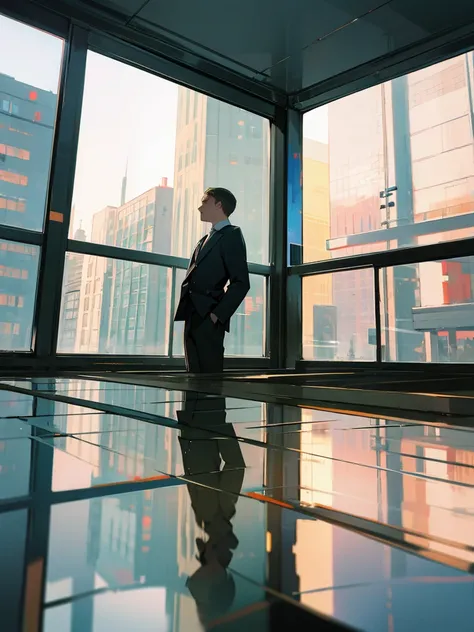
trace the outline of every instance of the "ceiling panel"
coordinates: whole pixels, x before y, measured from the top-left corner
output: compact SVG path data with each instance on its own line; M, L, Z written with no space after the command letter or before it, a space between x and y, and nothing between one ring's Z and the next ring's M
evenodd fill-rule
M474 20L474 2L466 0L453 0L449 3L434 3L430 0L302 0L285 1L261 0L257 3L252 0L231 1L209 0L204 4L181 0L166 4L159 0L149 0L133 22L185 40L194 52L240 69L243 74L278 87L288 92L295 92L362 64L420 41L449 27L454 28Z
M93 15L109 16L111 21L125 25L133 32L135 41L146 34L180 49L180 62L188 56L190 67L198 68L208 61L207 73L222 66L233 73L293 94L366 63L394 53L450 29L474 23L474 2L470 0L457 0L435 3L430 0L291 0L238 0L209 0L199 3L188 0L175 0L171 3L160 0L63 0L60 5L51 0L37 0L43 5L54 5L67 15L68 7L79 7Z
M208 0L204 5L186 0L176 0L170 5L157 0L149 0L133 21L133 25L138 25L186 40L193 50L205 56L219 57L223 63L230 62L241 66L241 71L248 76L268 82L285 90L289 88L288 72L296 59L301 63L302 51L319 39L324 38L337 31L372 9L376 0L342 0L336 3L326 0L294 0L290 5L287 1L261 0L257 3L253 0L242 0L237 3L232 1Z
M71 0L62 0L74 4L81 4L87 7L94 8L98 8L102 7L110 11L118 14L122 14L128 18L136 14L144 5L144 0L78 0L75 2L71 2Z
M272 0L261 0L257 2L250 0L242 0L238 2L220 2L216 0L206 0L206 3L193 3L188 0L176 0L172 3L165 4L157 0L150 0L133 22L169 35L177 35L201 55L214 59L218 57L225 64L229 61L241 67L241 71L247 76L258 76L260 70L272 64L274 54L284 55L285 49L282 6L275 2L272 8Z
M299 86L296 82L288 86L288 91L294 92L320 82L351 69L425 38L430 34L427 30L414 24L393 10L391 6L387 5L369 16L362 18L302 51L301 65L302 69L302 76Z
M455 28L474 21L474 3L463 0L454 0L451 4L453 9L446 16L446 9L423 0L413 3L409 0L393 0L381 8L333 33L328 37L303 50L301 62L302 78L289 78L287 91L294 92L325 80L382 56L398 51L403 48L421 41L449 28Z

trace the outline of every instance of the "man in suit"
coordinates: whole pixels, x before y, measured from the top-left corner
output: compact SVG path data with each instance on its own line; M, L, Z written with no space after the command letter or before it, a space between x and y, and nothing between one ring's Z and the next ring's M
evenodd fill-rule
M201 221L212 224L212 230L198 242L191 259L181 289L181 295L175 317L175 321L185 321L184 342L187 371L194 373L218 373L223 371L224 349L224 338L230 327L230 320L250 289L245 242L240 227L231 225L229 218L236 208L236 198L229 190L218 187L205 190L199 210Z

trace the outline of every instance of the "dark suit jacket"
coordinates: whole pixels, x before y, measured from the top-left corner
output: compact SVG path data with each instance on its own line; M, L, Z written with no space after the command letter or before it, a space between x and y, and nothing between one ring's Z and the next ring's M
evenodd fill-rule
M190 301L198 314L203 318L213 312L229 332L229 320L245 297L250 288L245 242L240 227L229 225L218 231L203 245L206 237L202 238L198 243L191 259L181 289L181 295L174 320L185 320L190 314ZM223 291L228 281L228 289Z

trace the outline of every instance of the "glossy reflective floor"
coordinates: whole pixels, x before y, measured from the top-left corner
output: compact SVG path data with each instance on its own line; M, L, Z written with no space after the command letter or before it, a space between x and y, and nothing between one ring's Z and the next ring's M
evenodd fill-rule
M0 611L1 631L54 632L167 632L211 630L357 629L378 632L473 630L474 612L474 432L466 418L421 420L401 411L390 417L274 403L205 394L206 389L180 391L177 377L175 387L133 385L95 379L41 378L0 381L0 541L3 546Z

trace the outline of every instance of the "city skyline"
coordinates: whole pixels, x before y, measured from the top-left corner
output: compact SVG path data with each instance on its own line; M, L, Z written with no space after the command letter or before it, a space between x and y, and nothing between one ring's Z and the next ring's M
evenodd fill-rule
M97 243L188 257L206 227L200 221L197 209L204 188L214 179L242 193L239 220L246 236L249 259L265 262L268 256L268 184L265 177L255 188L255 167L260 166L261 175L268 176L268 125L264 119L183 88L179 91L175 162L175 180L180 188L176 191L163 177L160 185L168 189L170 194L166 219L155 217L155 210L145 210L140 201L145 192L129 200L129 160L120 186L121 206L108 205L92 215L92 235L85 239ZM132 286L122 290L115 278L119 264L100 257L86 256L83 265L83 278L80 290L74 353L166 353L169 322L164 331L145 334L137 347L135 341L137 323L147 321L147 330L151 330L152 314L158 309L161 323L166 322L162 312L165 307L166 320L170 312L169 297L161 296L161 307L146 305L145 314L135 315L137 301ZM230 355L241 355L244 349L254 350L254 356L263 354L265 295L263 280L254 277L249 295L235 315L226 347ZM126 338L125 344L111 344L106 324L112 322L123 292L126 308L121 317L119 330ZM77 300L67 282L73 258L69 252L66 263L62 316L69 309L69 320L72 312L65 302ZM223 135L217 145L208 140L215 134L209 122L219 118L219 125L230 129L235 125L234 140ZM178 323L174 328L173 355L183 355L181 330ZM137 236L124 241L119 235L119 223L124 221L128 232ZM144 240L143 221L149 230L158 231L162 237ZM159 289L171 293L170 280L166 274L160 281ZM229 156L229 164L216 165L219 153ZM151 275L155 268L142 265L141 277ZM195 218L191 221L189 202L191 198L196 208ZM68 351L64 338L59 339L59 351ZM258 208L267 209L259 218ZM74 205L72 213L75 219L78 213ZM168 230L170 234L169 240L162 234ZM165 269L157 268L158 273L166 273Z
M321 25L308 2L300 16L300 34L292 20L299 12L291 6L285 23L270 16L257 45L238 37L246 31L230 23L233 37L212 33L206 50L190 46L199 27L181 5L136 7L124 0L9 1L0 9L0 355L5 376L0 380L0 532L5 546L3 601L0 608L4 632L273 632L276 628L365 630L365 632L468 632L472 626L472 499L474 500L474 451L469 406L471 365L474 367L474 51L443 59L468 41L466 25L455 31L454 12L445 9L446 25L436 7L422 13L419 3L386 3L359 16L349 1L322 2ZM224 332L219 322L212 323L220 297L242 277L224 232L190 257L202 235L211 231L197 210L207 186L228 187L238 199L231 223L241 227L247 250L250 286ZM219 375L187 372L184 338L200 327L203 340L221 328L225 359ZM173 322L182 295L188 290L210 309L199 315L185 309L185 321ZM65 39L1 15L2 10L62 33ZM436 60L437 63L381 83L380 79ZM231 7L245 23L253 14L238 3ZM208 95L171 80L188 81L210 92ZM206 283L206 269L218 276L214 289ZM234 104L249 104L273 121ZM349 68L341 76L334 69L343 60ZM304 111L323 99L329 104Z
M76 209L75 224L70 226L70 236L81 226L90 236L93 214L106 206L119 206L121 181L129 160L128 187L130 200L156 185L162 177L167 177L170 186L174 186L175 146L179 86L168 80L90 51L87 58L87 80L84 88L83 109L81 119L81 139L78 152L73 202ZM17 80L57 94L62 60L63 41L57 37L0 15L0 30L2 34L2 46L12 53L2 60L1 71ZM311 113L305 124L305 136L323 142L327 135L327 111L326 106ZM104 77L114 81L114 93L109 92ZM32 58L24 53L33 46L37 52Z
M88 241L188 258L194 246L207 227L200 223L197 207L205 186L220 184L234 190L240 203L234 221L244 229L250 262L269 264L269 120L113 59L88 52L69 237L79 235ZM344 98L304 115L302 162L306 171L302 212L305 262L426 244L438 239L453 240L473 235L472 188L474 181L472 110L473 56L470 52ZM63 44L59 38L1 17L0 27L7 27L11 55L2 60L1 140L2 224L41 232L47 198L50 162ZM384 360L449 361L472 357L473 332L468 305L474 304L472 261L468 257L460 261L428 262L383 271L382 335ZM370 269L304 278L303 346L311 358L322 336L334 346L328 358L375 360L375 314L374 283ZM1 276L4 291L0 296L2 345L5 349L30 351L31 345L40 249L3 243ZM94 239L93 221L105 208L120 210L126 204L136 206L140 197L164 178L175 193L168 213L172 229L168 240L153 243L134 232L125 240L118 235L132 223L141 231L152 216L135 208L112 239L107 231ZM266 286L264 277L252 275L252 291L234 319L243 341L253 330L253 352L264 352ZM76 258L75 273L64 276L63 288L69 302L64 304L64 329L72 339L77 307L80 258ZM23 52L33 44L38 48L33 65L39 76L33 78ZM464 306L464 316L452 309L442 329L432 320L461 302ZM228 348L233 353L243 351L233 340ZM346 315L347 305L355 303L359 307ZM172 277L179 284L181 270Z

